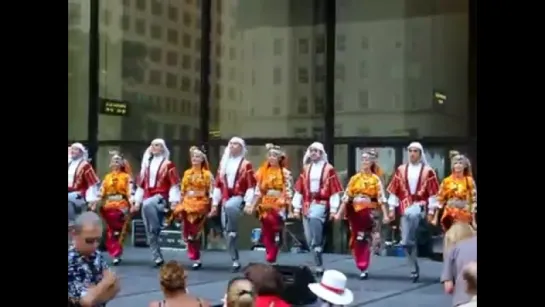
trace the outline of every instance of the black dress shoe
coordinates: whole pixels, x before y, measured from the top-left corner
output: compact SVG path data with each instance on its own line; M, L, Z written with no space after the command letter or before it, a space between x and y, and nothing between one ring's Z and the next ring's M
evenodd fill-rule
M367 280L369 276L368 277L368 272L366 271L364 271L360 274L359 279L362 280Z
M241 268L241 265L239 264L237 265L232 267L232 272L235 273L239 272Z
M156 261L155 259L154 266L156 267L160 267L164 264L164 260L162 259L157 259Z
M411 272L411 278L413 283L417 283L419 280L419 273L415 272Z
M113 266L116 266L120 264L122 260L122 259L118 257L117 257L115 258L114 258L112 262Z
M198 270L202 267L202 263L200 262L196 263L198 262L194 263L193 262L192 269L193 270Z

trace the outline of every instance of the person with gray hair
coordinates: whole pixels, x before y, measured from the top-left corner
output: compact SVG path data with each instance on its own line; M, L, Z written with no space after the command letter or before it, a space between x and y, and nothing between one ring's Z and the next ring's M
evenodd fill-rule
M102 222L99 216L95 213L89 211L82 214L75 220L72 231L73 245L68 248L68 298L71 303L82 306L105 306L105 303L113 299L119 290L119 282L114 272L110 271L106 262L97 248L102 236Z
M98 187L99 179L89 162L88 153L85 147L80 143L75 143L68 147L68 223L70 227L73 223L78 213L83 211L86 203L93 203L99 200L98 193Z

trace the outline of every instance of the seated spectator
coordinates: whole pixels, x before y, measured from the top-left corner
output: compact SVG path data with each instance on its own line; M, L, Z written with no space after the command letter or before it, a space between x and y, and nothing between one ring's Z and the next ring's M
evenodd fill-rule
M346 288L347 277L342 273L336 270L325 270L319 283L312 283L308 285L309 289L324 303L320 306L346 306L352 303L354 298L352 291Z
M257 263L259 264L252 264L246 268L244 274L247 279L252 282L256 295L255 307L267 307L271 306L280 307L290 307L288 303L281 299L281 294L284 290L284 287L282 275L272 266L267 264Z
M253 284L247 279L243 277L235 277L228 282L227 289L224 299L223 298L224 307L255 307L255 294Z
M466 282L467 286L466 288L466 292L471 298L469 302L464 304L459 305L459 307L477 307L477 262L471 262L464 268L463 273L463 278Z
M448 254L448 251L459 242L472 237L476 234L475 233L471 225L467 223L461 222L455 222L449 229L445 234L444 241L444 255Z
M449 246L445 246L446 253L444 257L443 270L441 278L441 282L443 283L445 292L453 295L453 299L452 306L458 306L470 302L473 296L466 293L467 283L462 274L464 267L469 263L477 261L477 236L472 232L471 236L467 231L464 230L464 235L460 234L454 227L458 224L454 224L449 230L445 236L449 236ZM459 229L464 229L470 225L466 224L466 226L461 225ZM448 241L446 237L444 241Z
M209 303L188 294L187 289L187 277L184 269L178 262L171 260L162 266L159 273L160 285L164 296L164 300L151 302L149 306L153 307L210 307Z
M103 257L97 250L102 234L102 222L99 216L93 212L85 212L76 218L72 231L72 237L73 245L68 248L68 291L69 305L89 307L94 306L105 306L105 303L115 297L119 290L119 283L118 279L114 273L110 271Z

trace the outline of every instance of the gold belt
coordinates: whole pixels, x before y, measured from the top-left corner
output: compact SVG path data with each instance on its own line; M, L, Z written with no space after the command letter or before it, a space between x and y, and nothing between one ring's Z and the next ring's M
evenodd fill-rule
M451 199L447 201L447 206L452 208L461 209L465 209L467 208L469 203L465 200L455 199Z
M111 194L106 196L107 200L112 201L119 201L124 199L124 195L120 194Z
M205 196L206 194L206 192L201 190L199 191L200 190L194 191L196 190L189 190L191 191L187 191L185 196L192 197L196 197Z

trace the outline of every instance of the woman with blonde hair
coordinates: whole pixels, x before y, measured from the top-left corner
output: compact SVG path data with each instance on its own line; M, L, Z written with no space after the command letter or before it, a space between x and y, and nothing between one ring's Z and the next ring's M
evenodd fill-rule
M463 222L455 222L449 229L446 233L444 239L444 255L448 254L447 253L453 246L462 241L474 237L475 233L472 227L469 223Z
M224 300L224 307L255 307L255 295L253 286L250 280L243 277L235 277L228 282L227 291Z
M187 289L187 278L185 270L178 262L172 260L161 266L159 276L160 284L164 297L163 301L155 301L150 303L149 307L206 307L210 307L209 303L188 294Z

